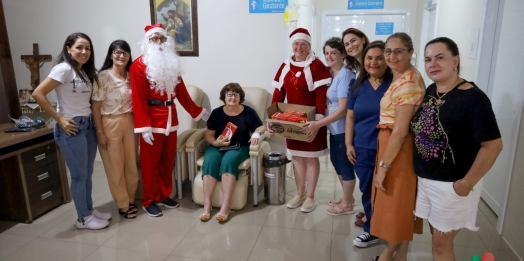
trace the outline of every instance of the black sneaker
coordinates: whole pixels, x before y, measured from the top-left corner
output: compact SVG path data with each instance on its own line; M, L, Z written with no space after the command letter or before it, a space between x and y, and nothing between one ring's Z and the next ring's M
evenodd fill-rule
M370 246L368 245L374 244L379 242L379 238L372 235L367 232L364 232L353 240L353 244L358 247L364 248Z
M155 203L151 203L148 207L142 206L143 209L149 216L154 217L158 217L163 215L162 211L160 209Z
M163 206L169 208L177 208L179 206L178 202L168 197L165 201L157 203L159 206Z

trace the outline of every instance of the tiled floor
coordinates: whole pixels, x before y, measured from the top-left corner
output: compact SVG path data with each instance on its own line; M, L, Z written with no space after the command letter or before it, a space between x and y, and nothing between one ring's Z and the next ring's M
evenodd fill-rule
M258 208L252 207L250 201L244 209L233 213L227 224L218 224L214 218L218 210L213 210L213 218L207 223L200 222L198 218L202 208L191 202L189 188L186 183L185 196L179 208L165 210L162 218L151 218L140 210L138 218L134 220L126 220L119 217L116 207L111 197L101 162L96 162L95 168L93 198L95 206L101 210L110 212L114 215L109 227L100 231L78 230L73 226L76 216L73 202L62 206L39 218L31 224L20 224L12 222L0 221L0 261L22 260L26 261L35 260L90 260L123 260L127 261L140 260L192 261L201 260L263 260L286 261L299 260L368 261L383 249L383 243L364 249L358 249L352 245L352 241L363 229L354 226L355 215L333 217L326 214L327 202L341 194L341 188L331 165L325 156L321 161L321 175L316 195L318 206L314 212L307 214L281 206L270 206L261 201ZM496 217L482 201L477 221L480 232L461 231L454 242L457 260L470 260L473 255L489 251L494 253L498 260L507 261L519 260L495 230ZM411 245L408 260L417 261L431 261L431 239L427 224L423 235L416 235ZM287 186L288 199L296 193L293 179L288 179ZM354 196L360 201L358 185ZM362 210L362 206L358 203L356 211Z

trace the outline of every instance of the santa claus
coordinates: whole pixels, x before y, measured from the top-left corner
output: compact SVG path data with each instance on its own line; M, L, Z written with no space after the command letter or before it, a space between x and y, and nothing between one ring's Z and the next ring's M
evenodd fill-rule
M176 53L173 38L169 36L160 24L145 26L145 37L140 44L143 54L134 61L130 68L130 82L132 89L132 95L135 124L135 133L141 134L140 145L140 158L142 174L143 194L142 202L144 211L150 216L157 217L163 215L159 205L171 208L178 208L178 203L169 197L172 191L172 172L176 158L178 118L174 101L175 97L195 121L202 119L207 120L209 113L204 109L196 105L191 98L181 77L183 72Z

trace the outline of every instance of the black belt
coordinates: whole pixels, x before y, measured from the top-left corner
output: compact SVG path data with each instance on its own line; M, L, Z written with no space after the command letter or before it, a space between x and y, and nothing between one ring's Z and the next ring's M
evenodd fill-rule
M159 100L147 100L148 105L151 106L170 106L174 104L174 100L165 100L167 101Z

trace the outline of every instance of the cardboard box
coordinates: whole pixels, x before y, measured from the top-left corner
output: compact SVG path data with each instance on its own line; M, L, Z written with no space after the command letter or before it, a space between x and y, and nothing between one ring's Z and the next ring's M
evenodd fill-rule
M268 119L266 120L271 124L271 129L274 131L275 135L279 135L288 139L303 141L307 141L307 134L301 130L305 123L292 122L280 120ZM291 104L283 103L275 103L267 108L267 114L270 118L275 112L283 112L287 110L291 110L295 111L304 112L307 116L308 121L315 121L316 108L313 106L307 106Z

